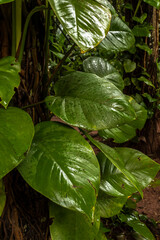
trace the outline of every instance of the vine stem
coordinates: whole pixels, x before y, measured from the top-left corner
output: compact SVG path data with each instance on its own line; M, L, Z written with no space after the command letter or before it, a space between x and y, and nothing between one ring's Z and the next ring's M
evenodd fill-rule
M34 107L43 103L45 103L45 100L42 100L42 101L29 105L22 107L22 109L26 109L29 108Z
M53 79L55 75L60 69L62 65L65 61L69 55L70 55L74 48L75 48L76 44L74 43L72 46L62 59L57 65L52 74L47 84L47 88L48 88Z
M47 8L45 7L47 6L43 5L41 6L35 7L28 15L24 26L24 30L23 32L21 46L19 55L18 60L20 63L21 63L23 56L24 49L26 38L28 27L30 20L34 13L41 11Z
M142 0L139 0L136 8L133 16L135 17L138 11L141 4Z

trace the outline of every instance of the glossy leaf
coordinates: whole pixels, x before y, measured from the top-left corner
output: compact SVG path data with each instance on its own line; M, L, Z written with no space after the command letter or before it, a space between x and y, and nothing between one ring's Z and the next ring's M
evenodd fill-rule
M107 51L113 51L118 52L125 51L131 48L135 42L135 39L131 30L130 29L119 17L113 16L112 18L111 25L110 29L106 37L101 43L99 46L101 48Z
M139 184L137 185L142 189L148 186L159 170L160 169L160 165L153 161L147 156L136 150L128 148L115 148L114 150L117 154L117 158L121 159L123 161L124 165L124 169L130 173L136 180ZM118 168L110 161L109 156L107 159L104 154L100 153L98 156L99 161L101 166L101 169L102 173L100 189L107 194L115 197L122 196L129 196L135 192L137 191L135 185L131 184L131 182L129 178Z
M125 122L128 122L134 119L135 115L134 111L129 103L126 99L122 92L111 83L107 79L96 76L95 74L79 72L75 72L73 73L61 78L56 84L54 89L55 91L55 96L50 96L46 98L46 102L49 109L56 115L64 121L72 125L90 130L96 130L115 127L117 124L121 125Z
M118 214L122 209L127 200L127 197L125 196L121 197L117 197L111 196L105 193L101 190L100 189L97 201L97 207L98 207L100 212L100 216L104 218L109 218L114 216Z
M97 1L91 0L82 1L72 0L67 0L63 1L59 0L49 0L52 8L62 25L66 31L74 41L81 49L84 52L94 47L100 43L105 37L109 29L110 25L111 18L111 14L108 8L101 4Z
M93 216L99 185L99 165L95 155L91 147L87 141L75 130L62 124L54 122L42 122L36 126L36 131L30 151L22 163L19 167L20 173L29 185L52 201L64 207L82 212L89 216L91 219Z
M160 0L143 0L143 1L152 6L158 9L159 11L160 7Z
M4 4L7 3L15 1L13 0L0 0L0 4Z
M101 136L106 139L111 138L113 138L115 143L122 143L127 141L131 139L135 136L136 136L136 131L137 129L141 130L143 127L147 119L147 112L144 107L143 107L139 104L132 98L130 96L130 102L135 111L136 115L136 119L132 121L127 124L122 125L116 128L100 130L99 132L100 136Z
M110 10L112 14L116 14L116 11L111 3L107 0L95 0L98 2L102 5L106 7L106 8L110 8L108 9Z
M34 126L32 120L29 115L29 114L22 110L18 108L13 107L9 107L6 111L5 109L0 109L0 133L2 133L8 140L12 146L14 150L19 157L27 151L31 144L34 134Z
M0 179L1 179L8 173L12 170L19 164L22 159L18 158L11 144L5 136L1 133L0 134L0 166Z
M20 64L17 62L15 62L15 58L10 56L11 57L7 57L0 59L0 98L1 98L0 102L6 109L11 99L15 92L14 93L14 88L19 86L20 82L20 77L18 73L20 72Z
M122 222L125 222L131 227L138 233L142 236L145 237L146 240L155 240L154 236L153 235L149 229L144 223L139 220L139 218L133 215L128 215L120 214L120 216L119 217Z
M116 68L115 68L108 62L102 58L98 57L90 57L85 60L84 59L83 65L84 71L88 73L93 73L102 78L104 78L111 82L118 88L121 90L123 90L124 86L124 83L121 75Z
M115 176L118 175L118 180L117 180L120 187L116 189L117 183L115 187L114 185L115 181L111 176L111 185L108 180L106 183L106 180L102 181L103 177L102 176L101 182L100 189L104 191L108 194L112 196L121 196L125 195L130 196L130 191L129 193L130 188L135 192L138 190L143 198L142 186L144 186L138 181L137 180L132 173L127 167L124 162L123 155L119 154L118 150L116 150L92 138L89 134L85 133L88 138L95 146L99 148L104 155L108 160L108 163L106 159L106 164L110 164L106 168L107 173L107 177L109 177L109 172L107 172L111 170L112 175L114 171L115 172ZM129 190L123 189L123 182L119 180L121 179L119 177L119 172L123 176L129 186ZM123 150L127 155L127 151ZM153 165L153 163L150 164ZM113 179L113 184L112 182Z
M50 214L50 218L53 218L53 222L51 226L50 227L51 236L53 240L83 240L94 240L95 235L98 231L95 226L84 214L64 208L53 203L50 203L50 208L49 210ZM96 220L98 222L98 226L100 223L100 218L99 216Z

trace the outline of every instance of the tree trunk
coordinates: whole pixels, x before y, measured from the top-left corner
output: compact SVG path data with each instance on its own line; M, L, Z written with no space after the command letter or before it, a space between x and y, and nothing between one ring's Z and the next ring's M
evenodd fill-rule
M7 240L46 240L50 239L49 234L49 225L50 223L48 209L48 200L29 186L22 178L17 170L14 170L7 175L3 179L5 187L6 197L6 204L0 220L0 239ZM44 62L44 18L42 13L35 13L39 15L38 18L33 16L29 26L26 42L25 52L22 63L22 69L20 74L21 78L21 83L19 87L16 91L16 93L11 104L20 108L24 106L32 104L41 100L42 92L43 91L41 87L42 83L42 74ZM11 24L11 4L2 4L0 7L0 23L1 27L0 36L0 58L11 55L11 41L12 37ZM34 124L38 123L40 121L45 119L44 110L39 106L31 108L28 108L27 111L32 117ZM29 4L23 6L23 21L24 23L27 15L28 15L28 11L34 7L34 0L27 3Z

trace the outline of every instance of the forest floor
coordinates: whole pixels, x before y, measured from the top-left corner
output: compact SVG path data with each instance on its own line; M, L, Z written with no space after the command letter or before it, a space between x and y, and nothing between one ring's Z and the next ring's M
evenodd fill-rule
M153 220L157 224L149 224L149 221L148 222L148 224L151 229L157 240L160 240L160 181L159 182L159 184L147 188L143 190L144 196L144 198L137 204L137 208L136 210L141 214L143 214L147 216L148 220ZM160 180L160 175L160 171L155 178L156 180ZM155 159L156 162L160 164L160 159Z

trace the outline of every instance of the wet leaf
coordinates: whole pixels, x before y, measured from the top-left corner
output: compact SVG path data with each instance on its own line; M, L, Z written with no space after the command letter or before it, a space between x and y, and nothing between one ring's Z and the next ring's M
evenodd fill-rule
M99 46L101 49L109 51L113 51L118 52L125 51L131 48L135 42L135 39L132 32L128 26L118 17L112 15L111 26L108 33L106 37L101 43Z
M55 96L50 96L46 98L46 102L49 109L56 115L64 121L72 125L90 130L96 130L108 128L112 128L117 126L117 124L121 125L134 119L135 115L134 111L129 102L128 102L123 94L118 88L105 78L101 78L95 75L95 74L79 72L75 72L61 78L56 84L54 89L55 91Z
M54 122L42 122L36 126L35 130L36 130L31 148L23 162L18 168L21 174L28 184L33 188L54 202L64 207L84 213L90 218L93 218L96 200L98 192L100 178L99 165L95 155L91 147L87 141L75 130L62 124Z
M15 92L14 93L14 88L19 86L20 82L20 78L19 74L20 70L20 64L17 62L15 62L15 58L10 56L8 57L7 57L0 59L0 96L1 100L0 102L6 109L11 99Z
M113 138L115 143L122 143L127 141L131 139L135 136L136 136L136 131L137 129L141 130L144 126L145 123L147 119L147 112L144 107L137 103L134 99L130 97L130 102L135 111L136 115L136 119L132 121L127 124L122 125L116 128L107 129L101 130L99 132L100 136L101 136L106 139L111 138ZM127 95L126 97L129 99L129 98Z
M84 1L70 0L60 1L62 0L49 0L51 6L57 17L66 31L74 41L81 49L84 52L98 45L105 37L110 27L111 15L109 8L99 3L99 1L89 0Z
M51 226L50 227L51 236L53 240L81 240L94 240L95 235L98 231L98 229L96 229L96 224L93 224L84 214L64 208L53 203L50 203L50 209L49 207L50 214L50 218L53 218L53 222ZM100 223L100 217L99 217L94 220L98 223L98 227Z
M104 58L96 57L88 57L83 63L83 67L85 72L89 73L93 73L102 78L104 78L108 80L112 83L118 88L121 90L123 90L124 86L124 83L121 75L116 68L111 65L108 61L103 59Z

